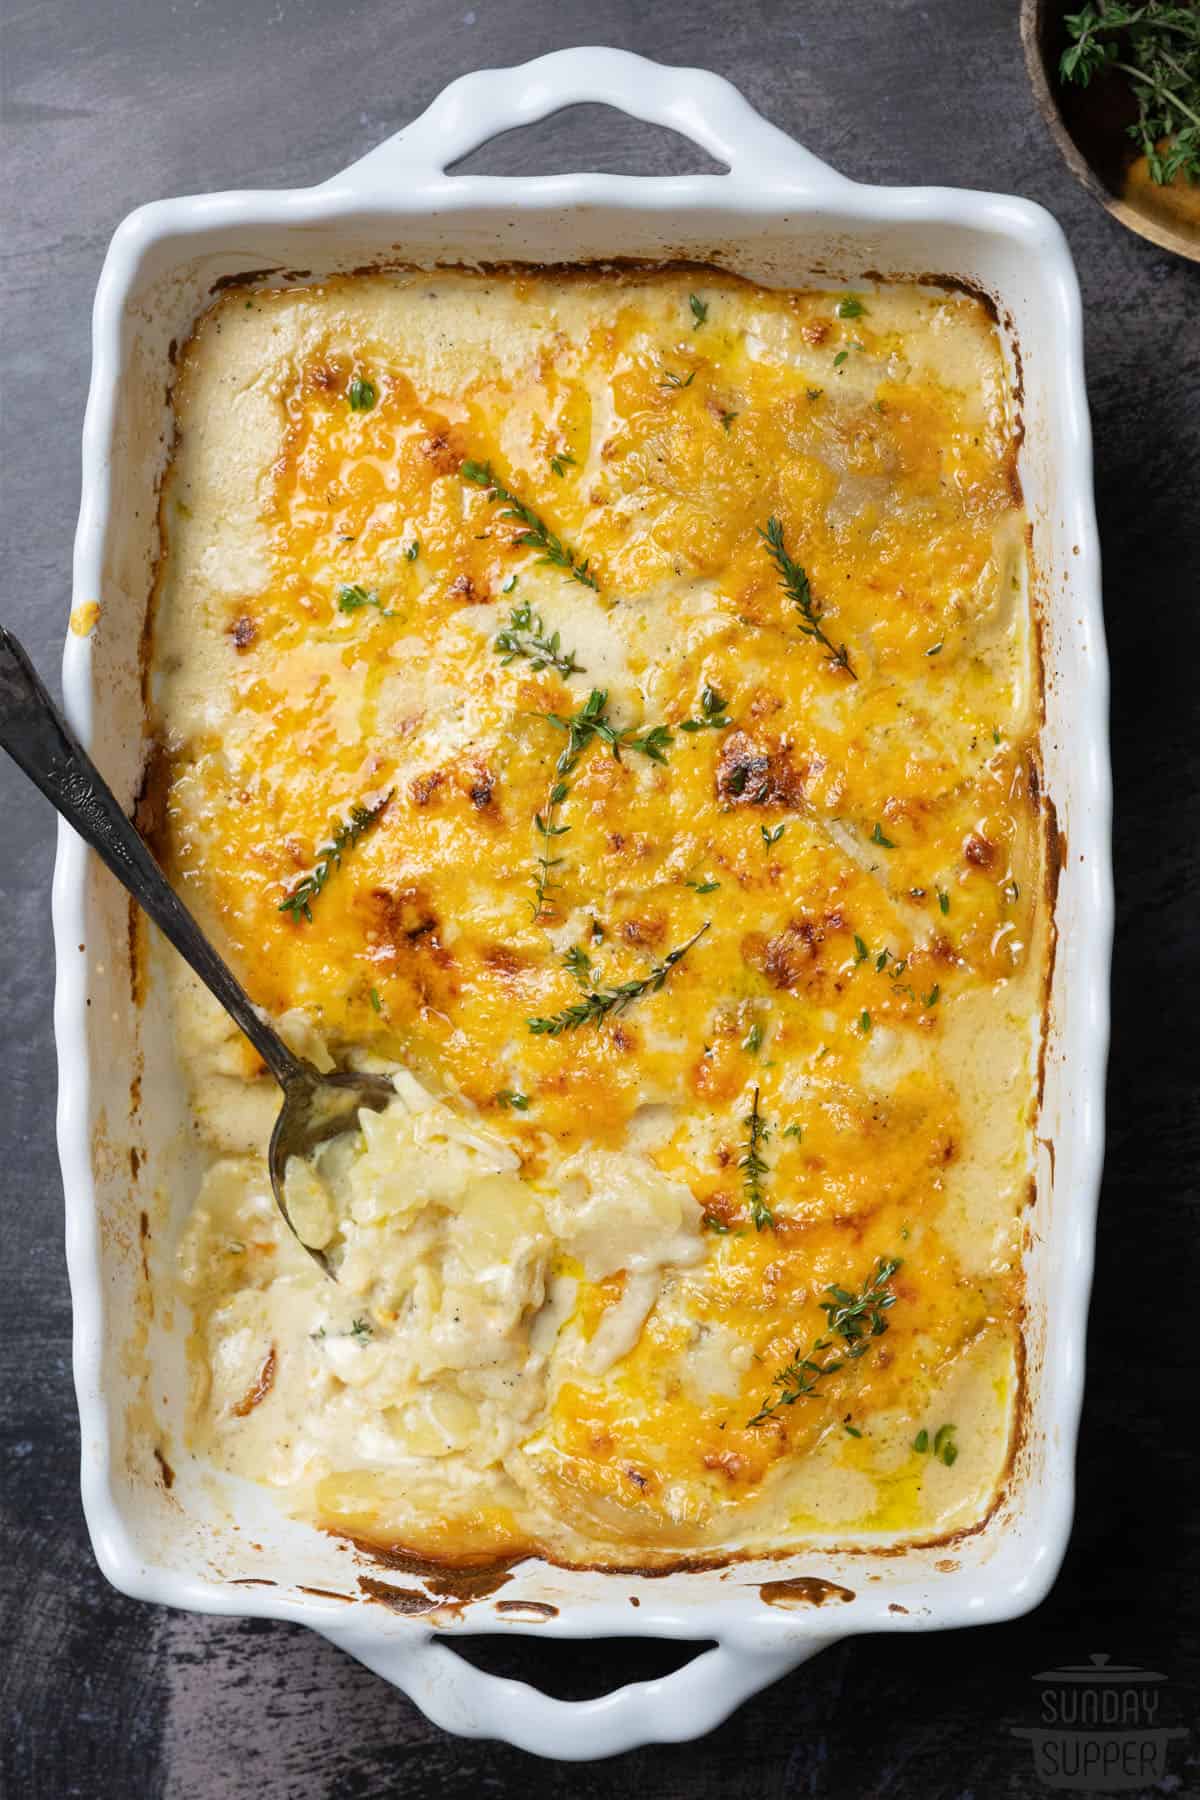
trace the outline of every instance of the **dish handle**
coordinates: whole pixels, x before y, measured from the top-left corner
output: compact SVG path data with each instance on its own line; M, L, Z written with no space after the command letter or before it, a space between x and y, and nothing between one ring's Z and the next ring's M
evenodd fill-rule
M401 179L406 185L442 181L448 168L497 134L536 122L573 104L597 103L678 132L728 167L729 176L680 178L689 181L718 179L759 191L765 187L816 196L854 185L757 113L729 81L705 69L665 66L628 51L601 46L559 50L514 67L476 71L451 82L417 119L322 186L360 198L390 196Z
M743 1702L837 1640L835 1636L795 1639L772 1647L723 1641L663 1678L630 1684L588 1701L562 1701L526 1683L483 1672L434 1635L402 1629L387 1636L340 1626L321 1628L329 1640L406 1694L433 1723L456 1735L494 1739L543 1757L569 1761L598 1760L645 1744L689 1741L706 1733L725 1720Z

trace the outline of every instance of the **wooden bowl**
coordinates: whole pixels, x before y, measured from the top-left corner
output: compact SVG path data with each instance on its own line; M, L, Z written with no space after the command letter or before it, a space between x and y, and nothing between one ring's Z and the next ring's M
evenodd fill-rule
M1200 185L1181 180L1166 186L1155 184L1127 129L1136 117L1137 107L1124 77L1117 73L1098 77L1086 88L1060 82L1058 64L1068 41L1062 18L1074 5L1063 0L1021 0L1021 35L1029 76L1040 111L1073 173L1115 219L1142 237L1189 260L1200 261Z

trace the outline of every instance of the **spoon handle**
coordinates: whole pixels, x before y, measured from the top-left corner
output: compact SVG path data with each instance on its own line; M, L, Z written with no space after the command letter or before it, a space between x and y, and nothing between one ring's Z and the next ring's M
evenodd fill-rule
M260 1013L224 961L217 954L152 857L147 846L57 708L20 644L7 629L0 625L0 744L72 827L86 841L170 941L245 1034L283 1087L307 1073L307 1065L293 1054Z

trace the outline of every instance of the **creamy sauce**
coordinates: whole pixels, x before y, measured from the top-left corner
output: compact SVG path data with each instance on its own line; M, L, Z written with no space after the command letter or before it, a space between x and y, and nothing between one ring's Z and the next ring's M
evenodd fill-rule
M630 276L404 275L221 298L182 355L176 406L181 436L163 498L164 565L151 668L167 763L163 856L251 991L306 1056L396 1071L397 1100L288 1176L292 1213L306 1241L336 1253L340 1280L329 1284L275 1215L263 1157L278 1095L251 1050L175 964L176 1032L212 1161L180 1248L180 1278L194 1315L192 1444L218 1465L274 1486L295 1512L363 1540L454 1558L521 1551L616 1562L754 1545L935 1535L979 1520L1003 1479L1019 1399L1020 1218L1029 1192L1046 929L1036 763L1038 696L1010 398L995 329L977 301L917 286L788 295L700 271ZM638 992L577 1027L530 1028L622 988ZM769 521L809 587L787 594L762 534ZM580 743L559 726L598 690L604 731ZM488 487L484 464L527 511L515 518Z

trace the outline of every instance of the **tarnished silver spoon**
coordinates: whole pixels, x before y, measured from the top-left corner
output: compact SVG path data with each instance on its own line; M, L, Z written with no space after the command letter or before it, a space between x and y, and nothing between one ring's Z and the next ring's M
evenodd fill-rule
M345 1070L323 1073L288 1048L213 948L156 863L147 846L60 713L18 641L0 625L0 745L85 840L171 942L256 1049L283 1090L284 1100L270 1139L268 1163L273 1196L287 1224L302 1244L287 1211L284 1180L291 1157L306 1157L322 1142L354 1126L359 1108L381 1111L396 1094L388 1077ZM332 1264L323 1251L303 1245L328 1276L336 1280Z

